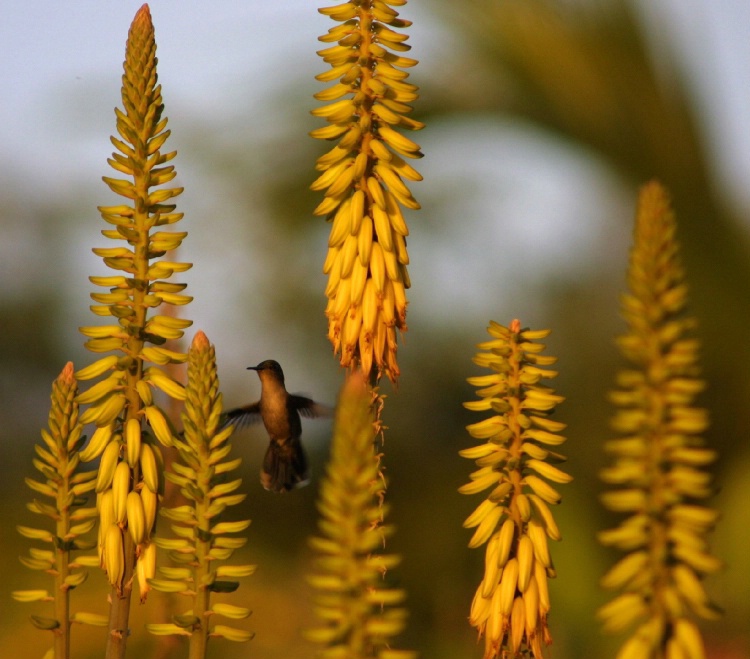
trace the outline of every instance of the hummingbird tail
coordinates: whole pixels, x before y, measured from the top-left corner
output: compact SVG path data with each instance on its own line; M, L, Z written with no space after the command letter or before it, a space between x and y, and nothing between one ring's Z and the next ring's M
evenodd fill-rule
M289 440L283 444L272 440L264 458L261 473L261 483L265 489L275 492L286 492L298 487L306 485L309 480L307 457L298 438Z

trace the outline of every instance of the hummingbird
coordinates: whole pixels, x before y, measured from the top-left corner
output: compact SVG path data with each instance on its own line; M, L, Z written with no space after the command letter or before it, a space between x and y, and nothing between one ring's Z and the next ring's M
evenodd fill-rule
M238 427L261 420L269 436L270 442L263 461L260 480L265 489L275 492L285 492L307 484L309 477L308 459L300 441L301 431L300 413L305 417L316 418L331 416L332 409L303 396L288 393L285 387L284 375L280 364L273 360L266 360L247 369L256 371L261 383L261 398L254 403L227 411L224 424Z

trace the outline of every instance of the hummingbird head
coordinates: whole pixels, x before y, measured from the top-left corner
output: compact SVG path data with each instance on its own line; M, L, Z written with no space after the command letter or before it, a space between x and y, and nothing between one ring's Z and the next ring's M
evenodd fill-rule
M282 385L284 382L284 375L280 364L274 360L266 360L255 366L247 367L247 370L254 370L258 372L259 377L262 381L267 378L271 380L280 381Z

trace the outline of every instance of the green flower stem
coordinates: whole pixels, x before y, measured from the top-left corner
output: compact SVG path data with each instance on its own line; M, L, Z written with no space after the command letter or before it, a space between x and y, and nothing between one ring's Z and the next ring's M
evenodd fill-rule
M189 659L204 659L206 655L209 635L209 626L207 622L207 613L210 609L210 591L203 589L197 592L193 599L194 608L193 612L196 617L206 622L195 627L189 641ZM208 565L208 553L205 548L206 543L198 543L197 552L196 556L199 564L195 571L196 579L205 579L209 572Z
M189 641L189 659L204 659L206 655L209 633L210 590L203 585L210 583L211 571L211 517L208 512L212 501L206 497L195 501L195 518L197 523L196 530L194 579L195 593L192 598L193 602L193 614L201 623L194 626ZM198 462L200 466L196 471L197 478L196 483L199 490L203 492L210 492L211 485L212 470L209 466L210 460L210 452L204 443L196 447L198 451Z
M74 398L77 393L77 388L73 375L73 364L68 363L55 384L59 394L59 398L64 400L64 407L56 403L54 393L50 425L56 425L62 438L57 455L60 473L64 475L60 480L57 492L56 505L59 516L56 523L56 538L61 539L69 536L71 524L70 516L71 512L70 502L75 496L71 491L70 477L66 476L70 470L70 455L66 445L66 437L71 429L69 425L71 421L75 422L77 415L77 406L74 402ZM55 617L60 626L54 631L54 659L70 658L70 592L67 582L70 572L71 553L69 544L58 542L55 558L55 587L54 596Z
M135 546L129 535L124 536L124 562L123 581L124 585L121 589L115 586L112 587L110 598L110 610L108 627L110 631L108 638L105 659L121 659L125 657L126 644L129 627L129 618L135 562Z
M70 551L58 550L56 554L55 599L54 604L56 620L60 622L60 626L54 633L54 659L68 659L70 655L70 599L69 590L65 586L69 573ZM58 537L63 537L59 534L69 527L69 516L66 511L61 517L57 525Z
M54 633L54 651L56 659L70 657L70 593L67 582L71 557L70 546L66 543L57 543L55 585L55 618L61 624ZM77 393L77 387L73 377L72 363L68 363L56 383L61 398L65 398L65 404L62 408L54 404L55 398L53 394L53 408L51 414L56 417L54 422L63 438L69 433L69 422L77 417L77 406L74 402L74 398ZM56 506L59 516L56 523L56 535L58 539L66 538L70 531L70 502L72 497L70 478L63 476L60 481L57 493ZM69 473L71 456L64 442L59 442L60 449L57 455L60 473L64 475Z

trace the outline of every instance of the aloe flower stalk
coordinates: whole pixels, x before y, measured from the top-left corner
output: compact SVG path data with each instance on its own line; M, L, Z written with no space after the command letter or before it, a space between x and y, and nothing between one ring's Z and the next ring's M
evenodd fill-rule
M342 388L337 408L330 458L318 501L320 536L311 538L310 543L317 555L315 561L317 572L308 579L318 593L316 611L324 624L307 632L308 638L324 646L318 655L321 659L343 657L350 659L412 659L416 653L390 648L390 639L400 633L405 626L406 610L399 606L406 597L404 590L388 586L384 581L385 572L400 562L399 556L382 552L385 540L393 531L393 527L384 523L387 507L382 501L385 485L375 444L380 427L376 417L383 400L368 388L361 373L350 375Z
M489 495L464 522L465 528L476 528L468 546L475 548L486 543L485 572L471 605L469 621L485 638L484 659L530 656L541 659L544 645L551 643L547 620L550 608L547 580L556 576L547 541L562 539L550 507L560 502L562 496L550 483L569 483L573 478L554 465L566 459L553 449L566 440L559 434L566 426L549 418L563 398L539 381L557 376L556 371L545 368L555 362L556 358L543 355L544 345L536 342L549 334L549 330L522 330L517 319L507 328L492 321L488 329L491 340L480 344L474 363L491 370L491 374L469 378L469 383L479 387L480 400L463 404L472 411L493 411L494 415L467 427L469 434L483 443L459 452L461 456L475 460L478 470L470 475L471 481L458 490L465 494L475 494L491 488Z
M399 53L408 52L407 36L397 30L411 26L391 7L405 5L407 0L354 0L318 11L340 23L319 40L335 44L317 52L332 69L316 77L319 81L336 83L314 97L329 103L311 113L328 121L329 125L311 132L312 137L339 142L316 162L321 173L310 188L325 191L325 198L313 212L331 222L328 253L322 270L329 276L326 292L330 339L343 367L358 367L374 384L384 372L392 382L398 381L397 330L406 331L406 289L410 286L406 237L409 233L401 208L416 209L420 207L403 180L418 181L423 177L403 159L421 158L420 147L395 128L421 129L423 124L407 117L417 96L417 87L407 82L407 70L418 62Z
M617 341L621 351L632 367L617 374L618 389L610 396L617 409L612 424L619 436L605 444L614 461L600 476L613 489L602 496L605 507L628 516L617 528L600 533L600 542L627 553L602 577L603 586L623 592L598 611L606 631L617 632L638 626L617 655L618 659L701 659L705 656L701 636L692 617L717 618L718 610L705 593L702 577L720 568L720 561L709 553L706 536L719 515L699 502L711 495L710 475L705 469L717 456L699 437L709 425L705 410L693 406L696 395L705 387L698 370L698 341L690 335L696 322L685 314L687 288L675 238L676 222L665 188L652 181L640 193L628 274L629 291L622 299L622 309L629 331Z
M184 635L190 638L189 659L204 659L209 636L221 637L234 641L248 641L254 636L251 632L221 624L211 624L216 616L237 619L247 618L251 612L247 608L227 603L211 603L211 593L230 593L240 585L234 579L251 575L256 566L225 564L234 551L245 544L246 538L235 536L249 527L250 521L222 521L222 515L227 508L241 503L247 495L235 492L241 486L241 479L231 479L229 474L240 465L241 458L226 459L231 449L229 439L234 426L221 427L221 401L214 349L203 332L197 332L188 354L188 376L183 420L184 435L173 440L180 456L172 465L173 472L167 472L166 477L177 485L188 504L162 510L162 515L174 522L171 527L176 538L155 538L155 544L168 552L176 566L158 568L162 578L149 580L150 586L158 591L183 594L191 600L191 607L187 612L174 616L172 623L146 625L150 632L161 635Z
M108 162L123 178L103 178L111 190L125 199L123 204L99 207L103 219L114 228L101 231L104 236L122 244L93 250L118 275L90 277L91 282L108 290L91 296L96 303L91 308L95 315L111 319L109 325L81 327L88 349L97 353L112 353L75 373L80 381L106 376L77 397L79 403L88 405L80 420L97 426L81 456L84 461L101 457L96 487L100 520L99 553L112 588L107 659L124 656L136 556L142 599L155 565L151 533L162 482L159 444L171 446L174 434L163 412L154 401L154 387L174 399L184 400L184 389L160 367L185 361L186 355L162 347L167 340L179 338L192 321L154 312L162 305L185 305L192 299L182 292L186 285L167 281L172 275L190 269L190 264L164 260L166 253L177 248L187 233L162 230L183 218L169 201L182 192L182 188L162 187L177 175L170 162L177 153L161 150L170 134L163 112L161 87L157 82L154 30L148 6L143 4L133 20L127 40L122 91L122 109L115 109L118 137L110 138L116 150Z
M106 624L106 617L82 612L70 615L70 592L86 580L88 573L78 568L92 565L92 561L84 556L73 558L72 552L92 549L95 543L81 538L95 527L97 512L94 507L85 507L88 495L95 487L96 471L81 471L79 450L85 440L79 418L79 407L76 401L78 387L73 375L73 364L68 362L52 386L51 407L47 429L41 432L44 445L35 445L37 457L32 462L43 477L43 481L27 478L26 484L40 496L53 501L45 504L44 499L34 499L27 507L31 512L51 519L54 523L54 531L23 526L17 528L24 537L45 543L47 548L31 548L29 556L20 559L27 568L44 571L53 576L54 586L52 593L46 590L30 590L14 591L13 596L16 600L26 602L43 601L54 603L54 618L32 615L32 623L38 628L51 631L54 637L53 656L57 659L70 658L70 628L72 622L91 624Z

